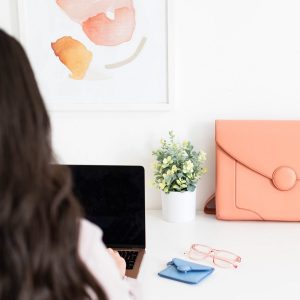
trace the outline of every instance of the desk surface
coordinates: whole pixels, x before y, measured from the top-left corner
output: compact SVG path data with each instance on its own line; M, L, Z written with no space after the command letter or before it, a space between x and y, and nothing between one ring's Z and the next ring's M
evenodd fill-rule
M240 222L218 221L215 217L199 213L192 223L178 224L165 222L162 218L161 211L146 211L146 239L147 243L146 252L138 278L142 285L145 300L182 299L220 299L224 300L271 299L299 299L300 295L300 223L266 222ZM198 285L190 285L158 277L157 272L163 269L168 261L175 257L186 259L183 253L194 243L201 243L217 249L229 250L241 256L243 261L238 269L224 269L216 267L215 272ZM198 263L209 265L209 261L202 261Z

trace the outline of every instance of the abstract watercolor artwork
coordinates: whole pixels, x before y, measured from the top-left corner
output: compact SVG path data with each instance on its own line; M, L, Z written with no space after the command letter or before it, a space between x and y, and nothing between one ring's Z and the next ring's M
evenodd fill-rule
M167 0L25 0L19 0L19 20L21 41L24 45L32 64L44 97L49 108L55 110L84 110L120 107L138 109L158 107L167 107L170 103L168 88L168 61Z

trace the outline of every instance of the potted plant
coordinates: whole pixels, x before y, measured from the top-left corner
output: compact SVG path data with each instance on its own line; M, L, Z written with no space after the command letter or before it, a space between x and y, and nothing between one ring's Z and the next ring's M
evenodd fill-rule
M196 188L198 180L207 172L207 168L203 166L203 165L206 160L206 153L203 151L195 151L193 145L188 141L183 141L182 143L176 142L174 133L170 130L169 135L169 141L162 139L160 148L152 152L156 159L153 165L154 173L154 186L161 190L163 218L167 221L172 222L187 222L192 220L195 218L196 210Z

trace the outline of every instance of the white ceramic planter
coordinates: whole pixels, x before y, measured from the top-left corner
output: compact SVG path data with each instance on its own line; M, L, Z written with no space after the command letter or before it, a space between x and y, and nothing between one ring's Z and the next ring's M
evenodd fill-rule
M163 219L169 222L177 222L175 223L188 222L194 220L196 213L196 190L193 192L170 192L168 195L161 191L162 207L162 211Z

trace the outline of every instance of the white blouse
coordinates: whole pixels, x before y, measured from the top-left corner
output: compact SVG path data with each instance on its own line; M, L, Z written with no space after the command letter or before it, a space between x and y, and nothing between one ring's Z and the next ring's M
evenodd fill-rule
M79 255L89 270L97 280L106 293L109 300L137 300L141 299L141 290L136 279L127 278L123 279L113 259L108 252L102 240L102 233L101 229L92 223L84 219L81 220L79 239Z

